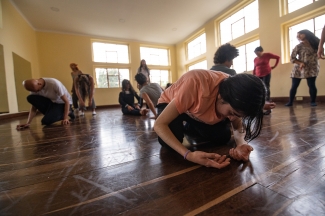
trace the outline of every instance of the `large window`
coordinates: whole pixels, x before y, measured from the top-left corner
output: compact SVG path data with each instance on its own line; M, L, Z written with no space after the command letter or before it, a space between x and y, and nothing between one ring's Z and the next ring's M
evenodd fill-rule
M165 87L166 85L169 81L169 71L167 70L158 70L152 69L154 70L150 70L150 82L154 83L158 83L160 86Z
M291 52L293 49L299 42L297 38L297 32L298 32L305 29L309 30L312 32L319 38L321 37L321 33L325 23L324 21L325 19L325 14L320 16L319 16L301 23L289 27L289 51Z
M202 54L206 53L206 34L204 33L197 37L193 40L187 43L187 54L188 60L192 59Z
M119 44L105 43L98 42L94 42L92 43L93 49L93 61L95 62L108 63L121 63L128 64L129 62L129 58L128 45Z
M314 2L319 0L287 0L287 3L288 13L290 13L306 6L313 3Z
M158 65L165 66L169 65L169 60L168 49L154 48L144 47L140 47L140 51L141 59L142 59L146 60L146 64L149 65Z
M220 23L220 28L221 44L224 44L249 32L259 27L259 14L258 1L256 0L250 4L240 10L221 22Z
M201 69L207 69L207 60L203 60L205 61L201 61L189 66L188 69L188 70Z
M255 48L259 46L260 46L260 41L258 40L251 42L236 48L239 50L239 56L234 59L233 62L233 68L237 73L241 73L247 71L252 71L254 68L254 60L256 56L254 52Z
M116 88L121 87L121 82L122 84L123 79L129 79L129 69L109 68L95 68L96 82L96 87L99 88Z

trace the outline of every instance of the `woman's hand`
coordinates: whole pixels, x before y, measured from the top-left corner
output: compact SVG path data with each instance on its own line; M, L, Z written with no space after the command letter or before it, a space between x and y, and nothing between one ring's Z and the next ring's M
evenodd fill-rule
M253 149L250 145L246 144L241 144L243 145L240 145L235 148L230 149L229 153L231 157L237 160L239 160L248 161L249 159L250 152L254 150Z
M133 107L128 105L127 108L130 112L131 111L135 109Z
M21 130L29 127L31 125L27 123L25 124L21 124L16 126L17 131L18 130Z
M200 151L196 151L194 152L190 152L186 157L186 159L192 162L208 167L212 167L220 169L225 167L229 165L230 163L230 158L226 158L226 155L221 156L221 155L214 153L208 153Z
M300 63L299 68L299 70L301 70L305 67L305 63Z
M79 101L79 103L80 109L81 109L85 108L85 104L84 101Z
M92 100L91 98L88 102L88 107L92 107Z
M139 105L135 105L136 110L137 109L140 109L140 106Z

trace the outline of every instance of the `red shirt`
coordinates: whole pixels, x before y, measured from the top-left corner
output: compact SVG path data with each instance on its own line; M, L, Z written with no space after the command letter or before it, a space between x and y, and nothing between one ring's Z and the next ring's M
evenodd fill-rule
M276 61L275 65L273 66L275 67L278 65L280 57L271 53L263 53L261 57L256 57L254 60L254 67L253 74L258 77L262 77L266 76L271 73L271 68L269 64L270 59L275 59Z

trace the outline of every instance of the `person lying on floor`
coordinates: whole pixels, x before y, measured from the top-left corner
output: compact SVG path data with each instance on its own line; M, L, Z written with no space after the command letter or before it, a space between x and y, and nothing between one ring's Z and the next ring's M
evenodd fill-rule
M188 72L183 75L170 87L164 91L158 101L158 117L155 122L154 129L158 136L158 142L163 146L174 150L183 156L187 160L209 167L222 168L230 164L230 159L215 153L208 153L201 151L196 151L192 152L182 145L185 130L195 131L204 139L218 145L223 145L227 144L231 137L230 127L232 126L235 141L237 146L229 151L230 156L235 159L247 161L253 148L247 143L259 135L262 127L263 113L263 107L265 103L266 88L262 81L256 76L249 74L238 74L231 76L225 73L216 71L196 69ZM186 123L186 130L184 126L184 120Z
M140 96L146 103L154 115L155 120L157 117L156 107L158 100L160 96L163 91L162 87L159 84L155 83L149 83L146 76L141 73L139 73L135 76L135 80L136 80L138 84L138 88L140 89Z
M122 113L126 115L143 115L143 116L147 115L148 111L147 109L141 109L142 104L141 99L137 93L135 91L129 80L125 79L122 82L122 90L119 94L119 102L121 106ZM138 103L136 105L134 99L135 97L138 101Z
M17 129L22 129L30 126L30 124L38 111L42 113L44 116L41 121L42 125L50 125L55 122L60 121L62 125L70 124L68 116L72 119L76 118L75 117L71 107L72 101L71 97L69 93L65 87L59 80L52 78L41 78L37 79L31 79L23 81L23 85L26 90L32 93L27 97L27 101L32 105L29 113L27 122L24 124L17 125Z

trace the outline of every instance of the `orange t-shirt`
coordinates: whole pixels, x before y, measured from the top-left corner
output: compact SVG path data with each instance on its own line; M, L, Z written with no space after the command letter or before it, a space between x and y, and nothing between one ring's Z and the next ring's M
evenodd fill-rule
M196 70L192 70L188 72L183 75L171 86L162 93L157 103L170 103L174 99L175 104L179 114L185 113L195 120L203 122L207 124L211 125L215 124L219 122L223 119L217 117L215 107L215 105L219 89L219 84L226 78L230 75L220 72L198 69Z

